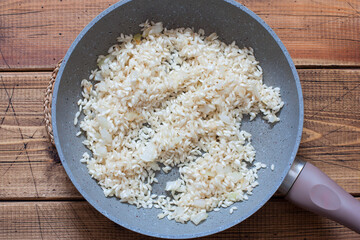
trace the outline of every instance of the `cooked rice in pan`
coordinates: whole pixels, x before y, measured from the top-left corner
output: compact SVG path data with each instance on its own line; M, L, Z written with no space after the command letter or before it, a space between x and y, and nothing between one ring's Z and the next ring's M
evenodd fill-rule
M79 109L74 121L75 126L82 111L84 119L80 121L80 127L87 139L83 142L92 152L92 157L85 152L81 161L87 164L89 174L96 179L107 197L115 196L124 202L145 208L158 208L162 210L157 217L184 223L190 220L197 225L207 218L207 212L231 205L236 202L247 200L253 189L257 186L258 170L267 166L255 160L255 150L251 143L251 134L240 129L242 117L247 114L253 120L258 113L262 113L263 118L272 124L280 120L276 115L283 105L280 95L280 89L267 86L262 81L263 72L250 47L241 49L234 42L228 45L220 41L214 32L206 37L202 28L197 32L189 28L167 29L160 23L144 22L142 34L120 36L117 44L110 48L107 55L98 57L98 68L92 72L88 80L81 80L83 98L78 101ZM175 166L179 167L180 178L166 183L166 190L170 196L152 194L152 186L158 182L156 176L161 172L167 173Z

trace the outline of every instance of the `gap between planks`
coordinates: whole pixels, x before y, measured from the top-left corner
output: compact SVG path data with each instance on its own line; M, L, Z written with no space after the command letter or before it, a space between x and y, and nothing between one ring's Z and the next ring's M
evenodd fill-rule
M324 69L331 70L360 70L360 66L346 65L295 65L296 69L299 70L304 69L309 70L313 69L314 70L320 70ZM53 71L55 67L54 65L54 68L30 68L18 69L14 68L8 69L0 69L0 73L12 73L10 72L19 73L30 73L43 72L48 73Z
M9 197L4 198L0 198L0 203L13 202L86 202L86 201L83 197L79 196L80 197L36 197L16 198L7 198ZM269 201L283 199L285 200L285 196L277 192L267 201ZM352 193L351 195L356 198L360 198L360 193Z

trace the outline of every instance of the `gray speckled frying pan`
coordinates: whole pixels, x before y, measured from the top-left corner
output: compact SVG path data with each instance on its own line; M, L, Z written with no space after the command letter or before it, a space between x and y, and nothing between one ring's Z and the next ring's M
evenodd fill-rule
M221 231L241 222L262 207L281 185L281 192L288 192L298 174L311 164L304 164L299 161L292 166L300 142L303 124L303 102L300 82L294 65L283 44L267 24L247 8L231 0L124 0L110 7L94 19L78 36L66 54L56 80L53 97L52 115L54 136L57 150L64 167L72 182L87 201L108 218L126 228L147 235L166 238L190 238L204 236ZM85 165L80 163L83 152L88 151L81 142L85 138L79 138L74 135L80 129L73 125L74 116L77 111L77 101L81 96L80 80L88 77L91 70L96 68L97 56L106 52L110 46L116 43L116 37L122 33L133 34L140 32L139 24L148 19L154 21L162 21L167 28L188 27L203 28L207 35L215 31L226 44L235 41L241 47L253 47L256 57L264 71L264 81L267 85L280 86L282 98L285 104L280 114L281 121L273 126L259 118L251 122L245 121L242 127L253 135L253 144L257 151L256 160L270 165L275 164L275 170L266 169L259 172L259 184L248 201L236 203L237 211L230 215L228 209L223 209L219 212L210 212L207 220L197 226L191 223L181 224L166 219L159 220L156 215L161 211L157 209L137 209L132 205L121 203L115 198L105 198L102 190L90 176ZM309 203L323 209L332 208L343 210L343 202L326 202L326 195L336 199L338 191L330 188L324 183L316 192L322 193L313 197L309 194L301 194L306 197L300 203ZM167 180L177 179L176 170L169 174L159 174L158 178L161 183L154 186L154 191L159 193ZM352 220L358 223L352 229L360 228L360 218L355 216ZM355 206L360 207L354 202L350 202ZM309 184L309 192L313 186ZM304 184L298 184L300 189Z

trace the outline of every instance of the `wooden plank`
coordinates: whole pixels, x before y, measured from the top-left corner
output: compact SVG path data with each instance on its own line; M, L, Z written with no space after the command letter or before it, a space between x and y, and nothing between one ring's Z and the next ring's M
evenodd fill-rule
M50 77L50 73L4 73L0 75L0 146L0 199L55 198L59 199L76 198L81 198L81 196L77 191L67 176L57 156L56 150L49 141L45 128L43 112L43 104L44 94Z
M270 25L285 45L293 59L296 65L344 65L359 66L360 60L360 36L359 32L360 18L360 2L356 0L352 1L334 0L296 0L290 1L286 0L276 1L266 0L259 1L245 0L240 1L261 17L264 21Z
M47 198L54 199L82 198L69 180L59 161L56 157L55 150L48 141L43 120L43 111L42 104L44 91L51 73L0 73L0 134L0 199L6 200ZM302 82L305 102L305 125L302 143L298 155L319 167L348 191L355 195L360 195L360 122L358 118L360 111L356 103L359 102L360 90L359 82L360 70L318 70L309 69L298 71ZM9 105L9 95L12 99Z
M0 202L0 239L90 239L148 239L144 236L121 227L104 217L86 202L50 202L42 201L40 202ZM332 239L336 240L341 239L359 239L359 235L352 231L332 221L305 211L296 207L282 199L272 199L261 209L247 220L225 231L203 238L207 239L297 239L301 240L306 239ZM236 212L233 214L241 214Z
M356 0L343 1L339 0L316 0L300 0L296 1L281 0L277 1L265 0L258 1L246 0L239 0L266 21L275 31L286 46L297 65L327 65L360 66L360 36L359 32L360 18L360 2ZM15 69L51 69L65 54L69 46L81 30L97 15L118 0L97 0L79 1L75 0L61 1L48 1L2 0L0 4L0 70Z
M360 113L360 109L358 105L360 98L360 70L309 70L299 70L303 90L305 118L303 136L298 155L301 158L313 163L338 182L342 186L346 186L347 191L359 193L360 187Z

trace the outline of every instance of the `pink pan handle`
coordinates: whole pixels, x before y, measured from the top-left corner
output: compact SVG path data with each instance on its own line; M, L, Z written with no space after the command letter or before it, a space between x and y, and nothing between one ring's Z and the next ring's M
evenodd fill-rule
M316 167L309 163L301 163L303 167L292 186L288 192L286 199L301 207L340 223L360 234L360 201L357 200L332 180L324 173ZM297 160L293 163L302 162Z

